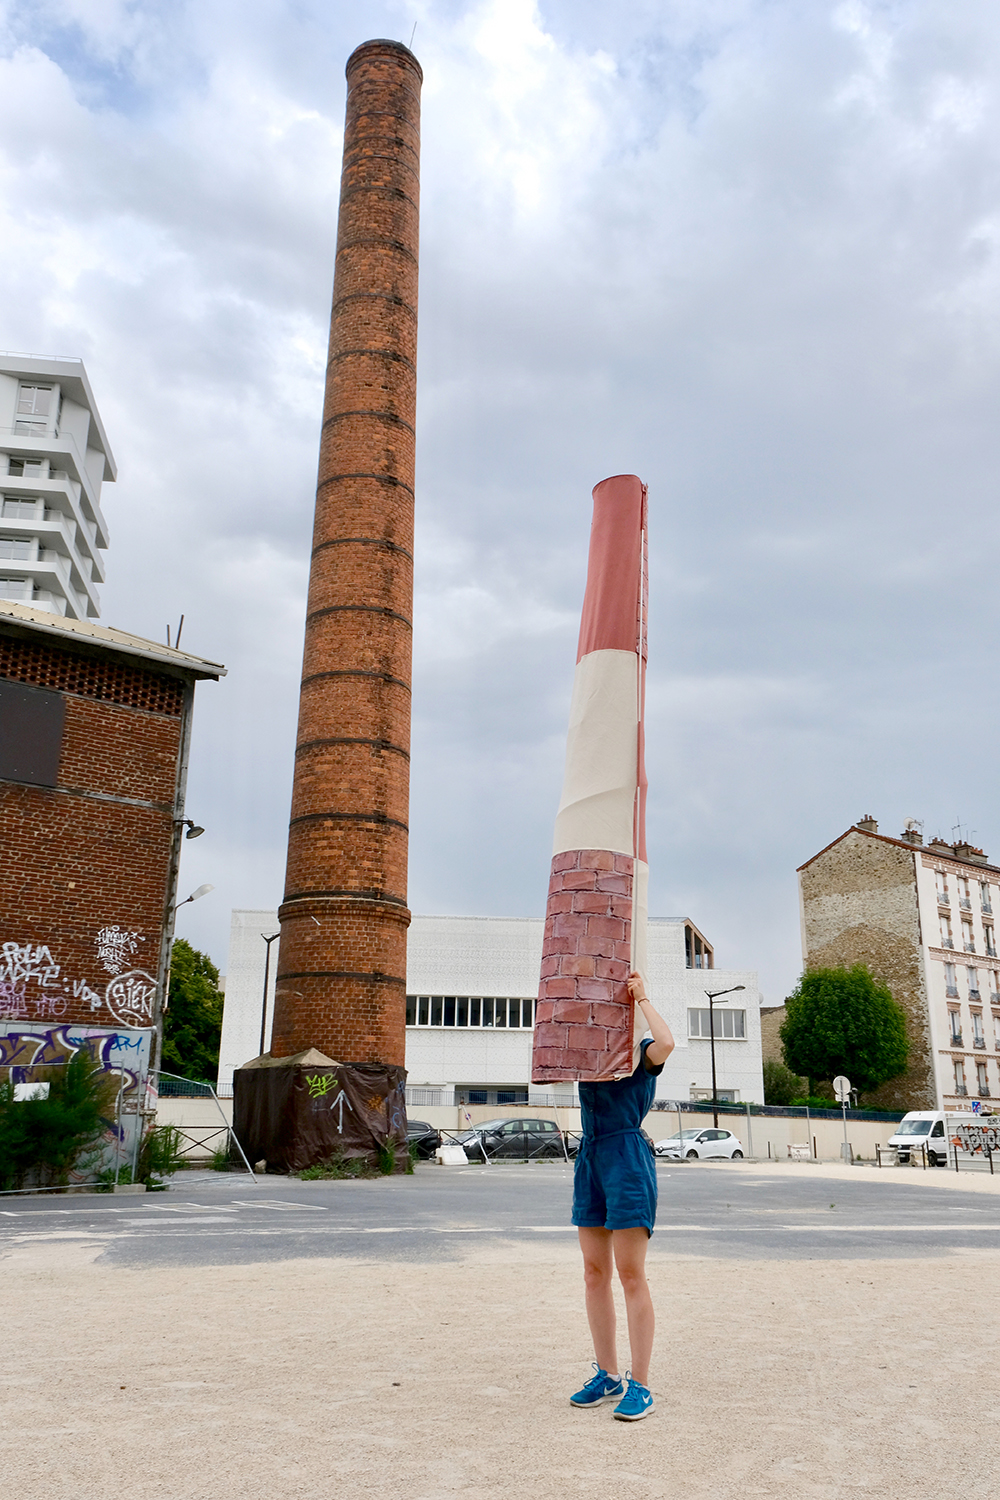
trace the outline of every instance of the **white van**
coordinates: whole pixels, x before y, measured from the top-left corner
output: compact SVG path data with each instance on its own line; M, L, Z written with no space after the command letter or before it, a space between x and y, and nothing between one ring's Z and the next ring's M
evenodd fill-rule
M899 1162L910 1161L910 1151L926 1147L928 1165L947 1165L948 1155L948 1118L943 1112L929 1111L914 1111L906 1114L887 1144L896 1148Z
M1000 1117L970 1112L950 1113L931 1111L914 1111L906 1114L887 1144L896 1148L899 1162L909 1162L911 1150L919 1151L922 1146L926 1148L928 1165L947 1166L949 1146L973 1155L985 1149L988 1153L1000 1148Z

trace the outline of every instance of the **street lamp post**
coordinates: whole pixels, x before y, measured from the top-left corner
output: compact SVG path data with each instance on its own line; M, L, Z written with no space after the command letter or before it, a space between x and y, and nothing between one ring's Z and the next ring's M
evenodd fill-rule
M745 990L745 986L738 985L718 992L704 992L709 1000L710 1022L710 1035L713 1113L715 1127L718 1128L718 1104L714 1026L714 1001L721 996L727 994Z
M266 946L266 953L262 1008L262 1013L259 1055L263 1056L265 1047L266 1021L269 975L270 946L280 935L280 931L270 936L266 936L262 933L260 934Z

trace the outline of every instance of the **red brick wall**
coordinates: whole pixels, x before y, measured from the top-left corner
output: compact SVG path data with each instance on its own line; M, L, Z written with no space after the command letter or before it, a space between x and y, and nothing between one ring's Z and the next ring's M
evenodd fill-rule
M601 850L579 850L557 854L552 861L543 942L541 974L533 1047L532 1081L603 1079L631 1070L633 1006L625 983L630 973L633 857Z
M127 990L134 998L149 986L140 979L122 984L121 975L138 971L155 977L166 892L176 769L182 723L177 679L164 674L162 699L172 711L157 712L68 693L57 789L0 781L0 846L3 850L0 909L0 1022L45 1021L113 1026L129 1024ZM34 642L31 653L20 653L17 680L47 685L67 676L99 692L108 689L102 658L80 658L51 644ZM117 697L128 697L129 668L113 663ZM136 676L140 689L152 673L141 670Z
M348 63L348 93L338 239L284 902L282 906L272 1053L287 1056L313 1045L339 1061L404 1064L407 856L416 362L420 67L405 47L390 42L370 42L355 51Z

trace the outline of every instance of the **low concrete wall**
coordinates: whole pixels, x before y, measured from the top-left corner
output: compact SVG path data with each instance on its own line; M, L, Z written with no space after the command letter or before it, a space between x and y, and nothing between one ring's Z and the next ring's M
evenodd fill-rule
M844 1136L842 1120L769 1116L719 1113L719 1125L738 1135L747 1158L787 1160L789 1145L808 1144L817 1160L840 1160ZM456 1132L492 1119L536 1118L554 1120L561 1129L579 1133L581 1125L579 1108L545 1108L524 1104L500 1108L485 1106L448 1106L415 1108L409 1113L441 1130ZM656 1110L646 1115L642 1125L655 1143L681 1129L704 1128L713 1124L712 1114L673 1110ZM895 1121L847 1121L847 1137L855 1158L874 1159L876 1144L885 1145L898 1126Z
M840 1161L844 1134L841 1120L796 1118L720 1113L719 1124L739 1137L746 1157L787 1161L789 1145L808 1144L817 1160ZM506 1107L472 1106L425 1107L411 1111L414 1118L424 1120L442 1131L456 1132L493 1119L537 1118L553 1120L561 1130L578 1133L581 1128L579 1108L545 1108L522 1105ZM220 1132L225 1128L214 1100L202 1098L163 1098L158 1102L157 1123L192 1133L185 1145L185 1155L192 1159L206 1159L224 1143ZM874 1159L876 1144L885 1145L898 1126L895 1121L847 1121L847 1136L855 1157ZM713 1123L711 1114L656 1110L644 1117L643 1126L655 1143L680 1129L703 1128ZM219 1101L228 1123L232 1122L233 1100Z

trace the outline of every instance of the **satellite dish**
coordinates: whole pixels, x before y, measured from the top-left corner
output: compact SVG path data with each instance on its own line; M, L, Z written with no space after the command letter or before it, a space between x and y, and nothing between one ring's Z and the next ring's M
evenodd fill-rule
M836 1097L841 1104L849 1102L851 1089L850 1079L843 1075L839 1075L833 1079L833 1086Z

